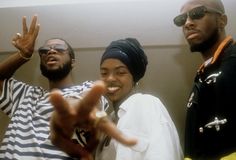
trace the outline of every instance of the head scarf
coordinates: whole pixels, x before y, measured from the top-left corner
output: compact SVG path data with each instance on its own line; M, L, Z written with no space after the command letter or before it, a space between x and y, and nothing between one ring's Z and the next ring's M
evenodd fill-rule
M109 46L106 49L101 59L101 63L102 65L103 61L109 58L113 58L118 59L127 66L129 70L133 77L134 81L134 82L138 82L144 75L146 70L146 67L148 63L147 56L146 56L144 51L137 39L133 38L125 38L127 39L122 39L115 41L111 42Z

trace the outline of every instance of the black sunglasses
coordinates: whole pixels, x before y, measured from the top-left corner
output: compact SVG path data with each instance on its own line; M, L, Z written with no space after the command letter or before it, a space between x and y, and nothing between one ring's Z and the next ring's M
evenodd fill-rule
M38 52L40 56L45 55L52 49L57 51L58 52L62 53L68 50L67 49L64 45L55 45L53 46L44 46L39 48L38 51Z
M204 17L206 13L216 13L222 15L223 13L217 10L210 8L208 8L204 6L202 6L194 8L188 12L182 14L175 17L174 20L173 19L175 25L179 27L183 26L186 22L188 17L189 17L193 20L200 19Z

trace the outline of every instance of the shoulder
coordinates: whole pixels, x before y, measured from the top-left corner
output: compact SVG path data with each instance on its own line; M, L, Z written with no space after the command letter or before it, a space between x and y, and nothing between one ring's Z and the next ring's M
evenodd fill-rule
M93 81L85 81L81 83L65 89L73 90L86 91L86 90L91 88L94 83Z
M80 85L88 88L91 88L94 83L94 81L85 81Z
M225 56L224 54L223 59L231 58L234 57L235 59L236 55L236 43L235 43L231 45L225 49Z
M18 89L16 90L21 89L25 89L33 91L37 91L40 90L40 91L44 90L43 87L29 84L15 79L11 77L12 78L6 79L5 79L3 83L5 87L6 86L9 86L10 88L12 87Z
M120 107L125 109L126 110L136 110L138 109L139 111L150 112L150 111L155 112L159 112L163 109L161 108L165 108L160 99L152 95L148 94L137 93L132 95L125 101L124 101Z
M135 103L134 106L138 106L140 108L138 109L144 110L148 110L156 114L158 114L156 113L166 115L168 116L169 114L165 106L161 100L157 97L149 94L145 94L137 93L139 94L135 94L130 97L133 102Z
M140 104L144 103L148 103L146 102L153 103L162 103L160 99L158 97L148 94L136 93L129 97L130 100L132 100L137 103L142 103Z

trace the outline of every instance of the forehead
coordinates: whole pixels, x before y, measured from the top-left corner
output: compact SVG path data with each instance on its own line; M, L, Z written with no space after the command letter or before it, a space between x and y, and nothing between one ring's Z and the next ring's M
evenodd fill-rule
M109 59L105 59L101 65L101 68L113 68L126 67L127 69L127 67L123 62L118 59L112 58L107 58Z
M48 46L57 45L62 45L67 46L65 42L63 40L57 39L51 39L49 40L44 44Z
M205 7L214 9L219 11L223 13L224 13L224 7L222 2L220 1L222 0L188 0L182 7L181 9L181 13L187 12L192 9L199 6L205 6Z
M194 8L201 6L207 6L201 1L189 1L183 5L180 11L182 13L184 13L189 11Z

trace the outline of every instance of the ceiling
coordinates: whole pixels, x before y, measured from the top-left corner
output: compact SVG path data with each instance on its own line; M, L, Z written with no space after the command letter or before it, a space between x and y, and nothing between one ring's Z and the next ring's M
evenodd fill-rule
M174 0L170 1L164 0L0 0L0 52L12 51L15 49L11 44L11 40L14 35L22 30L21 23L22 16L27 16L28 23L34 14L38 15L40 26L40 31L36 47L38 47L47 39L54 37L60 37L69 41L74 48L80 48L103 47L107 46L112 40L128 37L135 37L145 46L172 46L185 44L182 34L181 29L174 26L173 19L178 13L181 6L186 0ZM236 4L236 0L223 0L229 20L227 28L227 33L233 35L236 39L236 22L234 18L236 14L235 8Z

